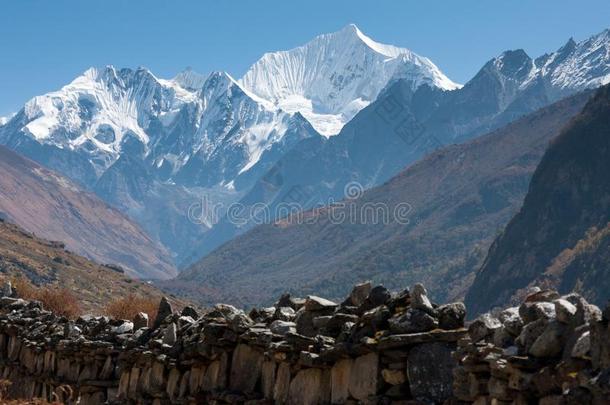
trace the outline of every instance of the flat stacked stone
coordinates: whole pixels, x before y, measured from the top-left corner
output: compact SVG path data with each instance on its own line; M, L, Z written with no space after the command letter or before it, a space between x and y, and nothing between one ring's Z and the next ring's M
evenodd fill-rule
M454 369L454 394L460 401L474 403L520 404L533 403L549 404L592 403L606 403L610 397L608 385L601 382L610 369L600 361L603 352L609 353L608 321L597 307L588 303L584 298L575 293L562 296L551 290L538 290L527 296L521 306L505 309L494 316L488 313L480 316L469 325L468 336L460 341L454 356L459 363Z
M150 322L146 314L140 313L132 320L116 320L105 317L85 316L72 321L45 311L39 303L6 297L0 299L0 372L15 383L11 396L25 398L38 397L85 404L110 403L276 403L280 404L385 403L408 400L439 404L452 396L452 368L456 365L450 353L455 350L456 342L467 333L464 327L465 308L461 303L439 306L431 302L422 284L394 294L383 287L366 282L355 286L349 297L340 303L316 296L297 298L284 294L273 307L254 309L247 313L230 305L221 304L200 313L190 306L176 313L167 299L162 298L156 318Z

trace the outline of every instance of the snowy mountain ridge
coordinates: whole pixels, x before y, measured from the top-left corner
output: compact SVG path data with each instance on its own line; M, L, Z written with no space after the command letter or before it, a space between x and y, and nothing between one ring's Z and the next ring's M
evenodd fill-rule
M319 135L299 113L287 113L245 90L226 72L212 72L202 83L200 75L188 70L171 79L160 79L145 68L123 69L107 66L102 68L91 68L60 90L32 98L16 115L0 128L0 143L73 179L137 220L151 234L179 255L179 249L202 235L208 228L197 224L185 215L193 203L209 197L212 204L222 200L225 205L235 200L274 164L277 159L303 139Z
M12 118L15 114L14 113L6 116L0 117L0 126L4 125L5 124L12 119Z
M576 89L597 87L610 82L610 29L606 29L600 33L577 43L571 38L564 46L554 53L537 58L535 62L536 67L535 71L538 75L548 77L553 86L564 91Z
M519 90L525 90L541 82L550 90L553 99L557 99L573 92L588 88L593 88L601 86L610 82L610 28L579 42L571 38L555 52L545 54L534 59L530 58L523 50L507 51L491 61L498 72L508 70L507 76L519 83Z
M90 162L96 180L128 150L144 159L154 172L158 172L163 181L175 181L201 186L234 185L237 177L251 171L267 152L277 157L283 149L292 146L296 140L318 134L335 135L354 115L375 99L381 90L393 80L408 78L414 89L424 83L445 90L458 88L431 61L402 48L378 43L366 36L352 23L336 33L320 35L301 47L292 50L266 54L238 81L225 72L213 72L206 77L189 68L170 79L158 78L146 68L120 69L110 66L89 69L60 90L32 98L13 121L12 129L0 135L0 142L7 144L24 142L15 138L15 130L40 144L74 152ZM317 130L317 134L304 128L304 118ZM292 133L292 139L284 140L285 133Z
M212 72L202 84L199 75L191 71L185 71L172 80L159 79L145 68L119 70L112 66L101 68L91 68L58 91L35 97L27 102L23 110L23 132L40 143L81 152L91 158L97 172L101 174L120 157L126 144L134 144L129 138L135 138L145 156L151 159L156 167L171 164L171 174L177 173L196 153L201 153L207 159L224 146L233 148L242 143L246 152L244 163L237 169L244 172L254 165L270 142L280 141L287 127L282 124L287 114L244 89L226 72ZM167 132L177 125L183 111L191 112L189 131L183 129L176 139L168 137ZM228 143L227 132L244 125L252 127L235 132Z
M326 136L335 135L356 113L376 99L381 90L387 86L389 82L401 78L411 80L414 89L424 83L445 90L451 90L461 87L449 79L428 59L415 54L410 50L376 42L362 33L353 23L337 32L321 35L302 46L286 51L267 53L252 66L239 82L253 93L272 102L280 108L288 112L299 112L309 120L317 131Z
M508 51L488 62L463 88L450 80L429 60L406 49L381 44L369 38L352 24L337 32L320 36L293 50L265 54L239 81L222 71L203 76L188 68L171 79L161 79L146 69L91 68L60 90L31 99L17 114L0 127L0 142L86 186L111 204L132 216L175 253L179 261L185 247L199 242L213 223L202 226L184 214L203 196L226 205L242 199L249 204L282 196L268 196L269 188L263 178L278 162L284 177L277 193L296 184L310 184L311 194L323 200L342 195L344 181L352 181L356 172L362 185L371 186L391 176L426 150L430 133L441 143L458 142L495 128L566 95L610 81L610 36L607 31L579 43L571 41L554 53L533 60L523 51ZM404 105L400 118L403 139L396 139L396 122L386 122L375 112L364 108L380 97L393 97ZM220 227L221 237L209 237L217 242L233 235ZM381 133L391 136L387 143L378 141Z

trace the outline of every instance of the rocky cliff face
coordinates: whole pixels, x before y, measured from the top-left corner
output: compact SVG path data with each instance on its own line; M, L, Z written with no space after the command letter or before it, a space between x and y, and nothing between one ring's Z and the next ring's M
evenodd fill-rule
M610 184L606 175L610 172L610 87L605 86L598 91L593 99L588 102L581 114L572 121L558 138L553 141L535 172L521 211L512 219L501 236L495 241L466 298L467 303L475 314L509 302L515 291L533 285L540 284L558 288L564 293L575 289L600 305L608 299L609 286L607 281L608 255L608 225L610 221Z

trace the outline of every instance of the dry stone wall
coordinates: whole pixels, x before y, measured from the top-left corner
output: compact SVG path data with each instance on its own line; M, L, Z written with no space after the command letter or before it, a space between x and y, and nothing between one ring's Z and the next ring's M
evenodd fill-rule
M251 404L526 404L607 404L610 383L609 308L603 313L576 294L562 297L551 291L541 291L528 297L524 305L492 315L486 314L464 328L465 308L461 302L439 306L430 302L422 285L394 294L381 287L366 283L356 286L344 302L336 303L314 296L301 299L283 295L273 307L252 310L248 314L229 305L219 305L201 314L189 307L176 314L165 299L161 301L157 318L149 321L143 313L131 321L88 316L71 321L44 310L40 303L5 297L0 299L0 377L11 381L11 397L56 399L65 403L96 404L106 403Z
M115 403L237 403L262 404L397 403L402 400L417 400L428 403L441 403L452 396L452 372L455 362L452 357L457 341L468 332L463 328L465 309L461 303L439 306L431 304L422 285L393 295L383 287L365 283L355 287L350 297L340 304L318 297L300 299L284 295L274 307L253 310L247 314L229 305L219 305L201 315L191 308L175 314L166 300L162 300L157 318L150 323L143 314L130 321L87 316L71 321L44 310L40 303L5 297L0 300L0 374L12 382L10 396L24 398L38 397L82 404Z
M460 365L454 369L454 396L463 403L486 404L538 404L547 405L590 404L610 404L610 304L603 313L576 293L560 297L557 292L547 290L532 292L520 306L506 309L495 315L484 314L469 325L468 336L458 341L458 350L453 354Z

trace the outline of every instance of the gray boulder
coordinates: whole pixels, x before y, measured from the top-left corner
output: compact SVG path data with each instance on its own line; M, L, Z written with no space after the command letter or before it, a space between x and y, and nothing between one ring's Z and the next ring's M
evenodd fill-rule
M176 343L177 337L177 326L173 321L167 328L164 333L163 338L163 344L170 345L168 346L172 346Z
M492 340L495 346L499 347L504 348L514 345L514 336L507 331L506 327L503 325L499 328L495 329Z
M468 332L473 342L477 342L487 337L493 336L495 330L501 327L502 325L499 320L495 318L488 313L485 313L480 316L474 321L469 325Z
M558 357L562 352L566 337L566 325L556 321L550 321L542 333L534 342L529 349L528 352L535 357L543 358Z
M296 333L296 324L293 322L289 322L280 320L276 320L271 323L269 327L272 333L279 335L285 335L289 333Z
M523 327L521 334L517 337L516 342L523 351L525 353L529 352L529 350L534 343L538 338L544 331L549 322L547 319L542 318L528 324Z
M199 319L199 315L195 309L191 306L187 306L189 305L185 306L181 312L181 315L184 316L188 316L195 320Z
M273 316L275 321L276 320L289 321L293 321L295 317L296 313L294 309L291 307L287 306L285 307L277 307Z
M420 283L416 283L413 287L411 291L411 308L418 309L422 310L431 314L434 313L434 309L430 301L427 296L427 292L424 286Z
M521 333L524 323L519 313L519 307L512 307L506 309L499 314L499 318L500 322L504 325L505 330L510 334L515 337Z
M572 323L576 315L577 309L575 305L564 299L559 299L554 302L556 316L558 321L564 323L568 324Z
M133 332L134 328L134 324L130 321L123 321L122 324L112 328L112 332L118 335Z
M351 305L355 306L359 306L363 304L369 296L372 290L372 285L370 281L368 281L363 283L355 285L353 288L349 298L350 298Z
M409 308L404 314L392 317L388 321L391 332L399 334L426 332L438 328L438 321L423 310Z
M143 312L140 312L134 317L133 322L133 329L135 330L139 330L139 329L148 327L149 323L149 319L148 314L147 314Z
M525 324L531 323L539 319L544 318L548 320L556 318L555 307L554 303L550 302L542 301L544 302L526 302L522 304L519 308L519 314L523 320Z
M590 333L588 330L579 337L571 351L571 357L581 359L590 359L591 342Z
M308 296L305 302L305 309L308 311L319 311L336 308L338 304L329 300L320 297L314 296Z
M170 303L166 297L162 297L159 306L158 310L157 315L153 324L153 329L157 329L167 317L173 313L172 307Z
M439 326L441 329L450 330L456 329L464 327L464 319L466 315L466 309L465 305L461 302L452 303L440 306L437 310L438 312Z
M372 308L383 305L392 297L388 289L381 285L373 288L370 293L365 303L368 304L369 308Z
M296 314L295 320L297 333L302 335L311 337L315 336L317 332L314 326L313 321L316 313L305 310L305 308L301 308Z
M596 306L588 303L585 298L576 293L570 293L562 298L574 305L577 309L576 313L572 322L572 325L575 326L581 325L585 323L590 323L593 321L597 321L601 320L602 315L600 309Z

